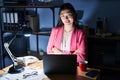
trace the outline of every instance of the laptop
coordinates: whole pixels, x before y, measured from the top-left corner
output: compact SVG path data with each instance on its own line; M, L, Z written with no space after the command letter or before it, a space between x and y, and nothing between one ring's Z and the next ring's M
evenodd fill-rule
M76 76L77 66L77 61L76 63L77 56L75 55L44 55L42 56L43 62L44 73L48 75L49 74L75 74Z

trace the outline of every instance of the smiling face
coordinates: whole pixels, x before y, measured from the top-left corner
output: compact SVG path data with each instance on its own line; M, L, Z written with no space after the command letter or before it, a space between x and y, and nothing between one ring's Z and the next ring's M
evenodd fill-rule
M73 18L73 14L67 9L63 10L60 12L60 18L64 25L73 25L74 19Z
M65 3L60 7L59 12L59 16L58 20L57 27L60 27L64 25L65 26L72 26L75 27L73 26L77 27L78 25L76 24L78 24L76 11L75 10L73 6L69 3Z

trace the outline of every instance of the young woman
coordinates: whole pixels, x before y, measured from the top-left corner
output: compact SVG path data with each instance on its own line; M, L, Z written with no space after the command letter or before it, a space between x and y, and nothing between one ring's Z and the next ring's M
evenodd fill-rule
M81 62L79 61L87 59L86 58L86 38L84 32L80 29L79 28L77 21L77 17L76 12L73 6L69 3L64 3L60 8L59 13L59 17L57 26L52 29L48 44L47 49L47 54L61 54L65 55L63 54L77 55L77 62Z

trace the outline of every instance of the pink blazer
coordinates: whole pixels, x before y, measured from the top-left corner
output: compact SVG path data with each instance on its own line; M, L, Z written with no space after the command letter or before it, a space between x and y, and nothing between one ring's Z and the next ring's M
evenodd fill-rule
M80 51L79 55L78 53L77 56L77 62L81 62L79 61L87 59L86 58L86 39L85 35L83 31L79 29L76 29L74 28L72 33L70 47L70 52L64 52L61 54L71 54L77 49L81 50ZM59 49L60 49L62 40L63 30L64 32L64 27L63 26L61 27L55 27L52 29L50 37L48 43L47 50L47 54L52 54L52 48L55 47Z

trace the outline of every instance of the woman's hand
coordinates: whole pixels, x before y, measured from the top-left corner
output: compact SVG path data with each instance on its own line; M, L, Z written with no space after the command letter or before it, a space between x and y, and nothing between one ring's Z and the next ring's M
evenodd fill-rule
M52 48L53 53L57 54L61 54L62 52L62 51L54 47L55 48Z
M81 52L80 51L78 48L77 50L75 50L73 54L77 54Z

